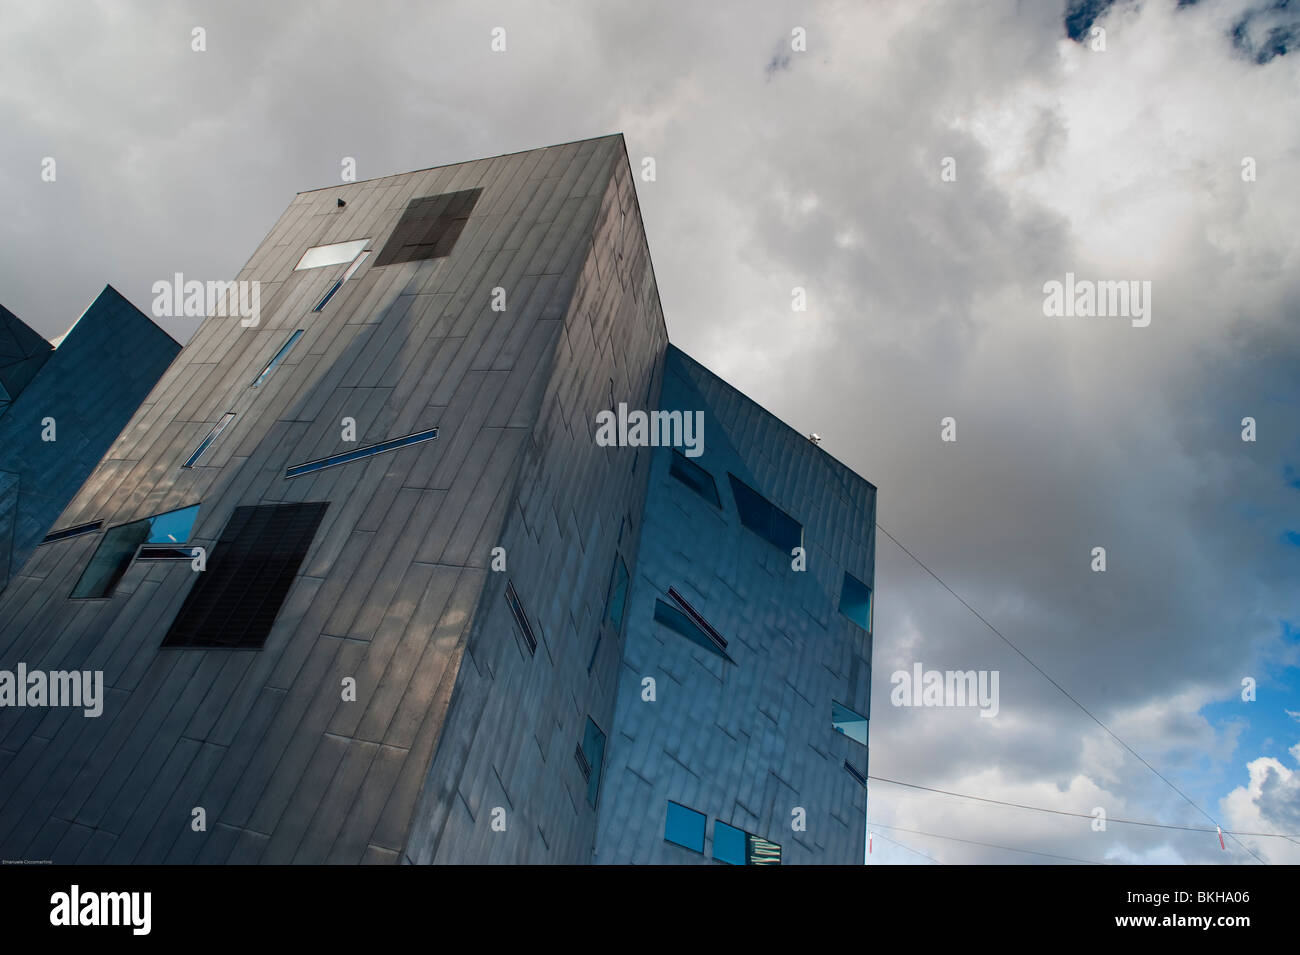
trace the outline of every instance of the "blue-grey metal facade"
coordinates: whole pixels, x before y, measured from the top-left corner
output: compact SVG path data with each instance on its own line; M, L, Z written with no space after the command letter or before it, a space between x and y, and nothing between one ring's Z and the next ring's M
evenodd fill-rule
M68 598L104 533L42 545L0 601L0 666L102 669L108 690L101 718L60 710L0 710L0 857L86 862L426 863L692 861L664 844L664 799L677 800L783 846L785 862L861 861L863 790L839 764L851 757L865 770L865 748L831 731L830 698L867 713L870 638L836 613L839 573L871 583L875 489L669 345L623 138L611 136L299 194L236 279L262 284L260 323L208 317L57 523L117 525L199 504L190 544L213 548L236 507L328 501L323 520L260 649L159 649L197 574L187 562L132 562L110 596L88 601ZM596 413L618 406L653 409L662 400L707 414L703 466L717 471L723 510L696 515L690 491L668 475L668 449L597 444ZM308 248L353 240L425 242L400 223L412 201L477 190L471 209L437 258L372 255L332 294L346 267L294 269ZM727 468L804 524L807 571L740 526L725 486ZM734 663L720 663L653 621L654 596L673 585L731 637ZM436 428L436 439L291 478L288 467ZM630 591L621 622L607 610L615 563L627 566ZM583 765L589 721L606 735L601 766ZM227 424L192 468L181 466L222 419ZM793 807L807 810L807 830L784 838ZM657 702L640 703L643 676L658 680ZM260 372L293 339L272 375Z
M0 335L12 351L26 354L0 370L0 469L0 590L27 559L96 466L182 347L111 287L107 285L55 349L6 311Z

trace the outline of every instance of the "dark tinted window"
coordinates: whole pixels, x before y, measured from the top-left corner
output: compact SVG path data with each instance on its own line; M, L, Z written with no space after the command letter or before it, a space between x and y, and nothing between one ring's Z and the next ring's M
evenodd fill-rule
M196 574L197 578L164 640L163 647L200 647L253 649L262 647L311 545L329 503L315 502L238 507L227 523L207 562L207 569Z
M412 199L375 262L376 267L405 262L449 256L481 193L482 189L472 189L442 195Z
M839 606L839 611L864 630L871 632L871 588L850 574L845 572Z
M733 475L729 474L730 484L742 523L779 548L788 555L794 548L802 546L802 528L801 524Z
M661 599L657 599L654 614L654 619L706 649L730 661L728 654L691 620L683 611Z
M110 528L104 536L71 594L74 599L97 598L110 596L129 567L141 545L184 543L188 538L198 513L199 504Z
M680 452L673 450L670 470L670 474L686 485L714 506L720 508L720 500L712 474L692 461Z
M578 762L584 766L584 773L588 781L587 800L592 807L596 806L598 801L606 736L588 716L586 721L584 737L579 752L581 758Z

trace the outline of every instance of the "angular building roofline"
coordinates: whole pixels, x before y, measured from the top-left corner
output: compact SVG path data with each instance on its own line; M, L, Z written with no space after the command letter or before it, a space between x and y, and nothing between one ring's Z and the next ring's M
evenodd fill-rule
M110 284L106 283L104 287L92 300L67 330L60 335L56 336L57 342L51 341L52 346L56 349L71 335L81 321L94 305L107 293L111 293L123 302L131 306L133 310L145 319L155 328L179 347L185 346L172 336L149 315L136 306Z

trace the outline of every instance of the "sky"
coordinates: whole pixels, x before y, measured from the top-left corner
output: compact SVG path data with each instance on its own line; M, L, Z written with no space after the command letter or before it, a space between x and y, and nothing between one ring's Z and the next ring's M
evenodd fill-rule
M808 3L567 3L0 3L0 302L47 337L60 335L108 282L147 313L158 279L232 279L297 191L338 184L345 156L363 179L622 131L634 166L653 156L656 179L636 184L671 340L879 487L878 522L968 604L967 608L882 533L877 542L870 773L939 790L1083 814L1083 818L1035 812L873 781L869 791L870 863L1300 863L1300 202L1300 10L1282 0L1019 0ZM893 673L923 669L997 671L1000 710L892 705ZM1045 314L1046 284L1066 278L1149 287L1147 318ZM185 342L198 320L161 317L159 324ZM1205 832L1117 824L1117 818L1203 828ZM1225 836L1223 849L1213 827L1294 837ZM506 50L491 50L495 27L505 29Z

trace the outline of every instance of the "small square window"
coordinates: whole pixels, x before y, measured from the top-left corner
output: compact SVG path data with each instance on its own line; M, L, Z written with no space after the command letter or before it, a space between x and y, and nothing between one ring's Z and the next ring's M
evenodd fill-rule
M869 722L867 718L837 702L832 701L832 725L834 730L863 745L867 745Z
M672 843L702 854L704 850L705 829L707 820L705 815L669 800L667 807L665 840Z
M713 847L713 857L718 860L731 865L745 865L747 857L745 831L731 826L720 821L716 821L714 826Z

